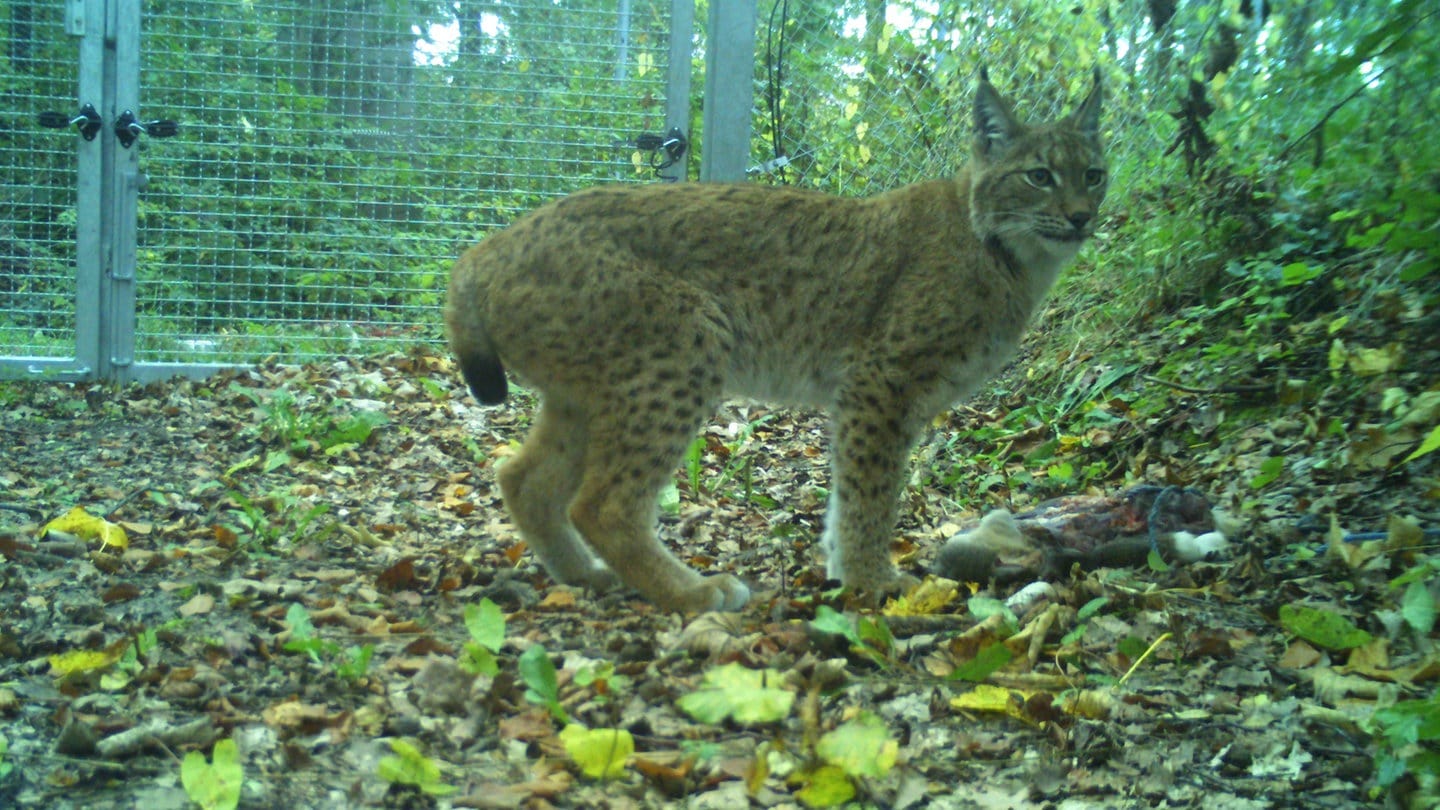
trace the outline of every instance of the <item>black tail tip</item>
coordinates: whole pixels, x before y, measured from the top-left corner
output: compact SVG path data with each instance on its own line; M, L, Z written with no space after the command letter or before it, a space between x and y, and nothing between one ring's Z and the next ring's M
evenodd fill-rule
M460 360L462 376L476 399L484 405L497 405L504 401L508 393L508 384L503 365L494 356L461 356Z

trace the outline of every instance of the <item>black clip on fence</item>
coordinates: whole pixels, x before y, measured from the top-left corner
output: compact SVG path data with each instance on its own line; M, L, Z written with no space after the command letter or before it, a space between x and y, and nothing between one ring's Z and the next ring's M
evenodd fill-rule
M149 135L153 137L172 137L178 133L178 123L172 120L158 120L146 122L140 122L131 110L126 109L115 122L114 128L117 139L123 148L129 148L140 135Z
M47 111L39 113L37 117L39 125L46 128L63 129L74 125L84 140L89 141L94 139L102 127L102 118L92 104L86 103L73 117L59 112Z
M679 128L672 127L664 136L647 134L639 136L634 144L638 150L651 152L649 164L656 174L676 164L685 155L689 143Z

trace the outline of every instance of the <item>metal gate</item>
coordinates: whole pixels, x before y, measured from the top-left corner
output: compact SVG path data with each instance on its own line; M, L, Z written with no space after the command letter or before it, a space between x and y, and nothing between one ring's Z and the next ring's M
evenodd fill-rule
M465 245L545 200L594 183L684 178L692 30L691 3L674 0L522 0L441 4L387 0L69 0L63 3L10 0L0 72L0 186L0 377L143 380L271 358L292 362L440 338L439 305L449 264Z

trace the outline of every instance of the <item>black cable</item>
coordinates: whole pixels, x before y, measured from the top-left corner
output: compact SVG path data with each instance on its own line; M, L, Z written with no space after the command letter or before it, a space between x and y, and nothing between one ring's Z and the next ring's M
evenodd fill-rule
M785 25L788 20L788 0L775 0L767 24L766 51L767 104L770 115L772 150L774 157L773 165L777 167L781 183L787 182L782 141L782 128L783 116L780 97L784 74ZM780 13L780 27L777 35L776 13Z

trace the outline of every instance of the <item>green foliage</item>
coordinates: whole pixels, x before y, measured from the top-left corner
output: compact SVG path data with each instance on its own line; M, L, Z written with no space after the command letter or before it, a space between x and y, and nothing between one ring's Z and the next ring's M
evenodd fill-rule
M835 807L849 802L857 795L856 784L858 780L884 777L893 768L897 760L899 747L882 720L871 712L861 711L853 718L821 736L815 745L815 759L820 763L797 774L797 780L803 784L795 796L809 807Z
M505 640L506 620L499 607L488 598L483 598L479 604L466 604L463 609L464 621L471 640L464 643L459 663L462 668L469 673L493 676L498 672L498 663L495 657Z
M1322 648L1333 650L1346 650L1366 644L1372 640L1372 636L1336 612L1287 603L1281 606L1279 613L1281 624L1287 631Z
M1382 788L1391 786L1408 773L1415 778L1421 795L1433 798L1440 794L1440 692L1426 699L1401 701L1389 707L1375 711L1367 724L1375 739L1376 783Z
M568 723L569 717L560 700L557 672L545 649L537 644L525 650L519 658L517 664L521 679L527 688L524 695L526 700L545 708L557 722Z
M374 650L373 645L369 644L342 649L337 643L323 639L311 621L307 610L299 603L294 603L286 612L286 622L291 631L291 636L282 647L285 652L304 653L316 664L333 666L336 675L352 683L366 676Z
M983 683L991 675L1005 666L1013 659L1013 653L1002 643L994 643L982 648L969 660L956 667L949 678L974 683Z
M407 741L398 738L390 740L390 745L396 756L385 757L380 760L377 767L380 778L390 783L413 786L432 796L444 796L454 792L457 788L443 782L440 766L422 753L416 746Z
M700 688L679 698L676 704L686 713L704 723L717 724L729 718L742 725L756 725L777 722L788 715L795 698L795 693L784 686L784 675L776 670L753 670L735 662L712 668L705 673Z
M226 738L215 742L212 752L213 761L207 761L203 753L196 751L188 752L181 763L181 781L187 796L204 810L234 810L239 804L243 779L243 770L239 761L237 745L234 740Z
M389 424L383 413L375 410L361 410L354 413L343 413L333 404L323 410L311 407L315 397L308 397L302 402L290 389L259 390L232 383L230 389L232 393L246 397L255 403L260 420L256 430L263 439L280 444L285 451L297 457L305 457L316 451L333 456L362 445L369 441L376 429Z
M895 639L883 617L860 614L853 616L839 612L826 605L819 605L816 610L816 615L810 624L818 632L839 636L849 641L851 653L882 666L889 666L894 652Z
M227 506L222 514L225 519L222 526L238 536L247 538L263 549L269 549L281 543L297 543L306 538L318 542L337 530L337 524L332 521L313 531L317 521L329 513L330 505L322 503L312 503L289 491L277 490L253 499L236 489L226 492ZM244 467L236 466L227 473L227 478Z

